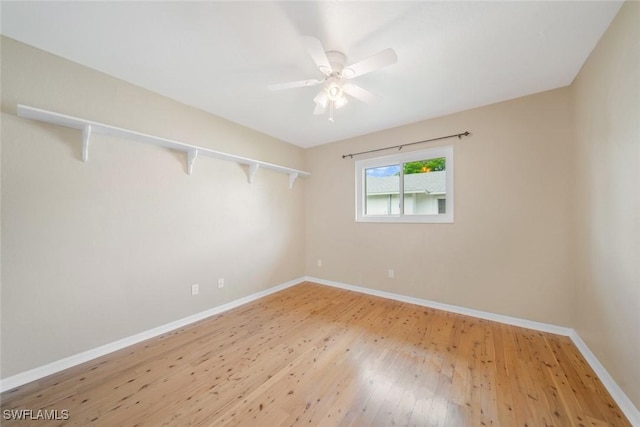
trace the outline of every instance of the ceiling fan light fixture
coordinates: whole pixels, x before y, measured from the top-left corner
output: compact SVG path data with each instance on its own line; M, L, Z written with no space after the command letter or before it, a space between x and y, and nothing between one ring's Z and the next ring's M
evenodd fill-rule
M343 97L343 93L344 93L342 86L338 83L337 82L333 82L328 86L327 91L328 96L329 100L333 101L337 101L339 99Z
M329 101L327 93L323 90L318 93L314 99L314 102L318 105L323 109L327 107Z
M348 103L348 99L345 95L341 97L336 100L332 102L334 103L336 109L338 109L342 107Z

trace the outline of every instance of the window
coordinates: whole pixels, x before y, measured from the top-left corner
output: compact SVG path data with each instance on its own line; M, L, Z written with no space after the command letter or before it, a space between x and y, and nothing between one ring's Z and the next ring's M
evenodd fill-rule
M449 223L453 222L453 146L446 146L383 157L356 161L356 222L396 222Z

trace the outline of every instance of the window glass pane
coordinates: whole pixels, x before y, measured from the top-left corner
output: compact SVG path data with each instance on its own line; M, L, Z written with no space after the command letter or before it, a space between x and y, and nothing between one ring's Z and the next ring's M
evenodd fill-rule
M443 156L439 158L435 158L403 163L404 183L403 189L404 201L404 215L411 215L440 214L446 213L446 160Z
M364 202L365 206L365 215L399 215L400 165L389 165L365 169L365 198Z
M442 146L427 149L401 153L393 155L356 161L355 167L356 195L355 218L357 222L386 223L454 223L454 162L452 146Z

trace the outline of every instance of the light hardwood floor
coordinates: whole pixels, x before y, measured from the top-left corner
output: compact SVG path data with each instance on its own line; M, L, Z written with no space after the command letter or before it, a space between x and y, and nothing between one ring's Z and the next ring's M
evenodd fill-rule
M388 426L395 425L440 426L626 426L630 425L581 355L568 338L309 283L304 283L218 315L2 394L2 410L29 409L68 410L68 421L35 421L18 423L3 420L2 425L51 425L152 426L221 425L272 426L284 425L325 426Z

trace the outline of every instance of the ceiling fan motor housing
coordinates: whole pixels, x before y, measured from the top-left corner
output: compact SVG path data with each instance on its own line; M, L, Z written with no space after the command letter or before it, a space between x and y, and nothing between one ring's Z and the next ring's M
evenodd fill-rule
M344 67L346 61L346 57L343 53L336 51L327 51L326 54L328 60L331 66L331 75L340 75Z

